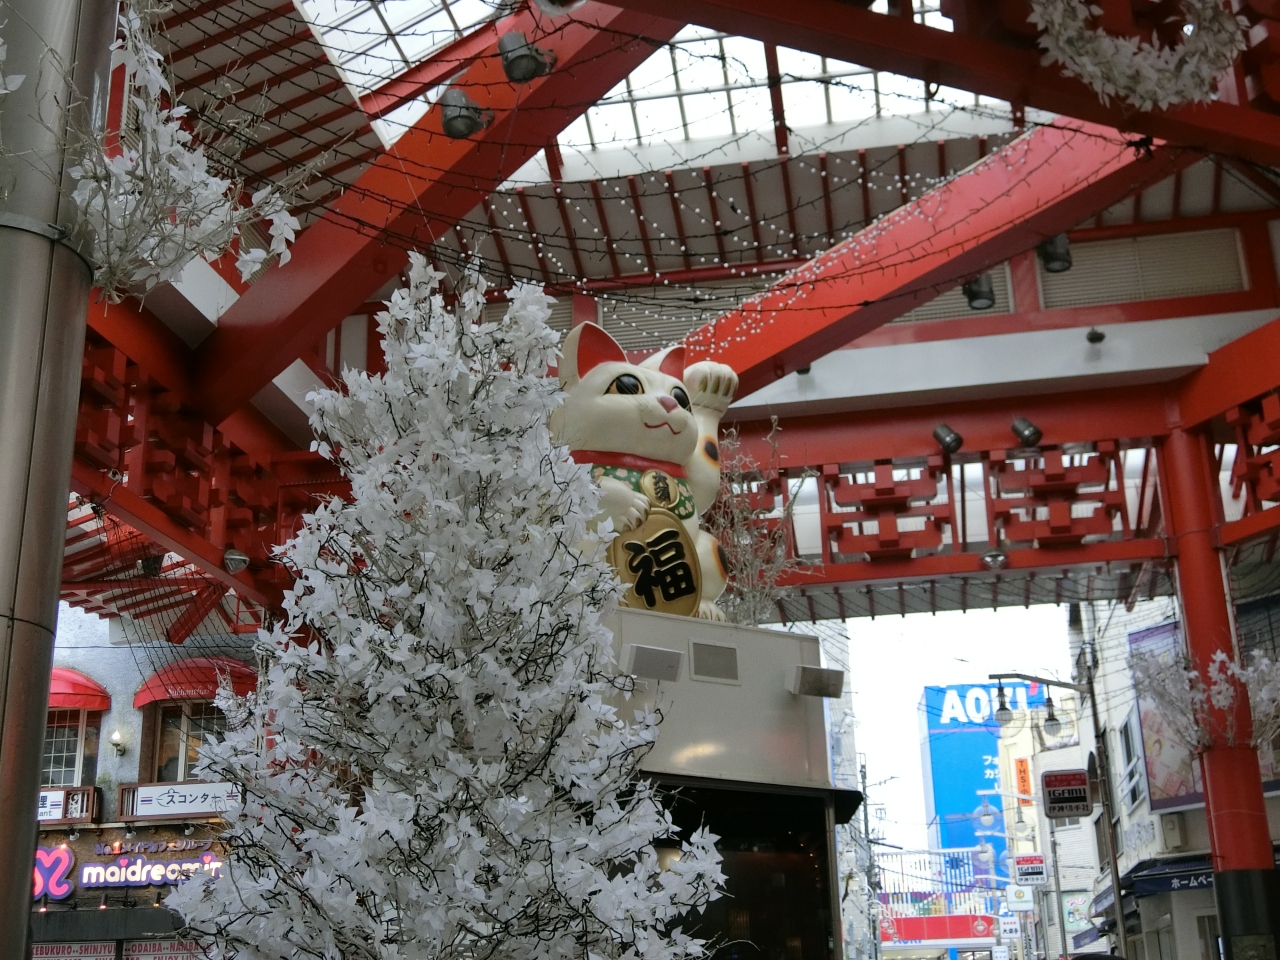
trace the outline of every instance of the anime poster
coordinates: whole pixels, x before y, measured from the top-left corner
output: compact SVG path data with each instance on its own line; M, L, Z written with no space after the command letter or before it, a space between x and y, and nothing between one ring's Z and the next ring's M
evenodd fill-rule
M1138 707L1150 807L1154 813L1195 807L1204 804L1200 763L1194 751L1177 739L1151 699L1139 698ZM1127 638L1131 655L1139 653L1154 654L1172 664L1180 651L1182 642L1178 623L1172 622L1130 633ZM1273 751L1263 748L1259 753L1264 790L1270 793L1280 789L1280 781L1274 780Z
M1062 900L1062 915L1064 919L1066 933L1070 936L1090 929L1092 925L1089 914L1089 909L1092 897L1091 893L1087 891L1065 891L1061 894Z

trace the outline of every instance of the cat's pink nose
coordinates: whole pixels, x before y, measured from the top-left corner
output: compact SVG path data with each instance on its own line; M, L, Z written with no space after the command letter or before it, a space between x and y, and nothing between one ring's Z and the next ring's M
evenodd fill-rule
M672 397L667 395L660 395L657 399L666 412L671 413L677 408L678 404L676 400Z

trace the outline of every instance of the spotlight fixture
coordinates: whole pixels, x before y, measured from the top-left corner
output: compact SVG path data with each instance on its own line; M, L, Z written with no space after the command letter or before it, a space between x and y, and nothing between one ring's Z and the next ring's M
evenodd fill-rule
M1013 420L1011 427L1013 433L1023 447L1034 447L1038 446L1043 436L1042 431L1026 418L1018 417Z
M184 824L184 828L183 832L184 836L191 836L195 831L195 824L187 822L189 823Z
M116 729L109 735L109 742L114 749L117 756L122 756L126 751L126 746L123 741L123 737L120 730Z
M1046 696L1046 715L1042 725L1044 731L1049 737L1054 737L1058 736L1062 728L1062 723L1056 716L1053 702L1051 696Z
M954 455L963 447L963 437L946 423L939 423L934 429L932 435L945 452Z
M974 310L987 310L994 306L995 298L992 278L990 273L983 273L964 283L962 290L970 308Z
M993 826L995 819L995 811L986 796L984 796L982 802L979 814L979 820L982 825L988 827Z
M977 855L980 861L987 864L993 863L995 855L993 847L984 840L980 843Z
M809 375L811 372L811 365L807 364L803 366L796 369L796 373L799 375Z
M439 100L442 113L442 126L446 135L453 139L464 139L487 127L492 120L492 113L479 107L463 90L451 87L444 91Z
M1045 271L1049 273L1061 273L1070 270L1073 264L1069 240L1066 233L1060 233L1042 242L1037 248L1037 253L1040 258Z
M233 575L240 573L248 567L250 562L248 555L233 547L229 547L224 551L223 562L224 568Z
M1086 334L1086 339L1089 344L1094 345L1101 344L1106 338L1106 333L1095 327L1091 327Z
M586 0L533 0L533 5L543 12L553 17L565 15L579 9L585 4Z
M555 55L532 45L523 32L513 31L502 35L499 39L498 48L504 72L513 83L525 83L549 72L555 64Z
M1003 550L997 549L991 549L982 555L981 561L987 569L998 571L1004 568L1008 563L1009 557Z
M1014 720L1014 714L1008 705L1005 692L1002 683L998 686L997 697L997 708L994 715L994 719L1002 727L1008 726Z

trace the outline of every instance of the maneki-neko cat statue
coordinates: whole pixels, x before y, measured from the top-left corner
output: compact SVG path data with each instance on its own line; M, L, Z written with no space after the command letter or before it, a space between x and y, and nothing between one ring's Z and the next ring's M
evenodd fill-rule
M610 545L610 560L623 582L629 585L622 602L628 607L720 620L725 618L716 603L726 584L725 558L716 539L700 527L699 520L715 501L720 481L718 426L736 391L739 379L727 365L705 361L686 368L684 348L676 345L637 364L630 363L621 347L599 326L589 323L576 326L565 340L558 378L567 397L550 422L557 441L568 446L575 461L590 465L601 490L599 519L610 518L617 535Z

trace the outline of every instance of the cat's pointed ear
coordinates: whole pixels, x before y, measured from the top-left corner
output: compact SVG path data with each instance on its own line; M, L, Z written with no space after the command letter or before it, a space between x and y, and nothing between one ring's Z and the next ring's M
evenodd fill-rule
M650 355L640 364L643 368L658 371L679 380L683 380L685 365L685 347L681 344L677 344L657 353Z
M558 370L559 379L562 386L566 386L586 375L593 367L606 362L627 362L625 352L610 335L597 325L587 322L574 327L566 338Z

